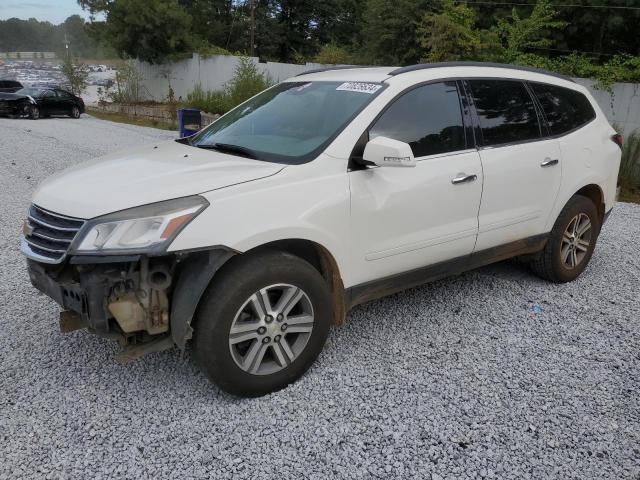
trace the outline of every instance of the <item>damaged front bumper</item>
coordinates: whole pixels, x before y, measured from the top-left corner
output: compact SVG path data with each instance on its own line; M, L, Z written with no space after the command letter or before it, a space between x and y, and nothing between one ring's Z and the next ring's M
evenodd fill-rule
M62 307L60 322L61 331L66 332L83 328L102 336L118 340L124 348L119 360L130 360L150 351L162 350L176 345L183 349L192 334L191 322L200 298L216 272L235 252L222 248L214 248L206 251L176 253L155 257L141 255L129 256L76 256L54 265L27 259L29 277L34 287L53 299Z

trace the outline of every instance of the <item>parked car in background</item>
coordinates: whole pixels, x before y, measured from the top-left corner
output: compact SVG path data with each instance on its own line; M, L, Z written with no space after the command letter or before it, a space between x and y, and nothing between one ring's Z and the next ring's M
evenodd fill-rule
M0 79L0 92L7 93L13 93L23 88L23 86L19 81L13 80L4 80Z
M0 93L0 115L23 116L27 116L33 120L54 115L67 115L73 118L79 118L81 114L85 112L85 106L82 98L62 89L56 88L45 88L30 87L17 90L15 93Z
M537 70L503 65L460 62L397 68L337 68L300 74L253 97L191 137L114 154L55 175L37 188L25 222L21 242L32 284L62 305L61 330L84 328L126 344L128 357L193 342L195 358L208 377L229 393L257 396L282 388L304 374L322 350L331 324L342 324L350 307L428 281L516 256L529 263L538 276L557 283L575 280L587 267L602 226L614 205L622 141L588 91L567 77Z

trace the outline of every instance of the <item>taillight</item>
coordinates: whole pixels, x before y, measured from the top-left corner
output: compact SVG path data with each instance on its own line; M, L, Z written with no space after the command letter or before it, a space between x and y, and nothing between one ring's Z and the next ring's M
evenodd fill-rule
M618 133L615 134L611 136L611 140L615 143L622 149L623 147L623 138L622 134Z

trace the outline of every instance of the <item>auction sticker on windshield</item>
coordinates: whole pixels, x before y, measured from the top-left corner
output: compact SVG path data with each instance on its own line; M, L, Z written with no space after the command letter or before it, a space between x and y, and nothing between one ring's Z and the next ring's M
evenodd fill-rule
M363 93L372 94L379 90L382 86L380 84L360 82L345 82L336 88L336 90L345 91L358 92Z

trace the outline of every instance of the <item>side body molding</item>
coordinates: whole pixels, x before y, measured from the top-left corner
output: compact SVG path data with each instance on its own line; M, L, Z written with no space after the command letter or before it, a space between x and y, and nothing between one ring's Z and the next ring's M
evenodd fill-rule
M191 324L198 304L204 292L215 274L226 261L236 254L233 250L218 248L215 249L192 253L182 262L174 288L170 319L170 329L173 341L180 349L184 350L187 341L192 338L193 330Z

